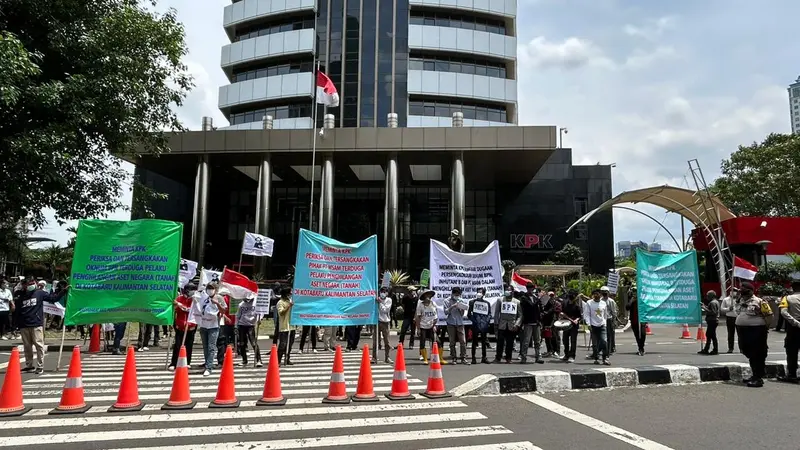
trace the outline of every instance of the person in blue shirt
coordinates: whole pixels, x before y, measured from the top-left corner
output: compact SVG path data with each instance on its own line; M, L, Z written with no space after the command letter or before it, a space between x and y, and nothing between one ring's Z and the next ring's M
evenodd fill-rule
M491 305L485 298L485 288L478 288L476 292L476 298L470 301L468 311L468 318L472 323L472 346L471 350L472 358L472 364L476 364L476 348L479 341L482 347L482 356L481 363L486 364L490 363L486 356L487 346L487 336L490 324L491 314L492 309Z

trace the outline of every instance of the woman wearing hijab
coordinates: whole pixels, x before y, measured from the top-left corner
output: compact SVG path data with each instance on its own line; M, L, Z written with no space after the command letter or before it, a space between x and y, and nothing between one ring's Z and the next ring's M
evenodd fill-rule
M767 302L754 295L754 288L752 284L746 282L741 285L741 300L737 306L736 327L740 351L748 358L752 373L752 378L743 381L750 387L762 387L765 373L765 363L768 352L768 329L773 316L771 308Z

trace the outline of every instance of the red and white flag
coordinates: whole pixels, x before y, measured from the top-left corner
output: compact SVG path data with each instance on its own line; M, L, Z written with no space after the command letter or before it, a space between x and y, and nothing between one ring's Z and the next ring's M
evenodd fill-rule
M243 299L256 298L258 291L258 284L245 276L237 272L225 268L220 279L222 287L227 288L232 298L239 299Z
M317 75L316 90L317 104L323 104L330 107L335 107L339 105L339 96L336 87L330 78L324 73L318 70Z
M754 280L755 277L759 269L754 265L743 259L737 256L734 256L734 265L733 276L743 279L750 280Z
M525 278L520 275L516 272L514 272L511 279L511 285L514 291L519 292L527 292L527 284L532 282L530 280Z

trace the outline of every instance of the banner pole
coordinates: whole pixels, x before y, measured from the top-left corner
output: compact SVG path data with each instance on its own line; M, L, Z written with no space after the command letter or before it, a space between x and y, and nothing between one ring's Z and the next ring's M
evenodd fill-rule
M60 365L62 357L64 341L65 341L65 335L66 329L65 320L62 320L62 333L60 346L59 350L59 354L57 362L56 372L60 371Z

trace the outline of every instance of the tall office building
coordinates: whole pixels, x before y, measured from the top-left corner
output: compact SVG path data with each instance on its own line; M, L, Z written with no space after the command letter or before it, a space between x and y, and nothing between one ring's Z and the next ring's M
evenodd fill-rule
M465 126L504 126L517 124L516 41L516 0L234 0L224 11L223 25L231 43L222 48L221 65L230 83L219 88L219 108L229 121L232 129L260 129L263 115L272 115L276 129L311 128L314 62L319 61L321 70L329 75L339 91L341 105L326 112L335 116L335 127L387 127L389 113L397 113L398 127L428 127L451 126L453 112L463 112ZM322 126L322 106L318 110L318 126Z
M800 133L800 77L798 77L793 84L791 84L787 90L789 95L790 118L792 130L792 133Z

